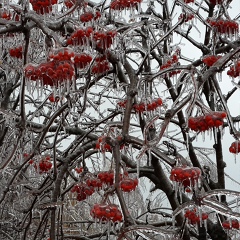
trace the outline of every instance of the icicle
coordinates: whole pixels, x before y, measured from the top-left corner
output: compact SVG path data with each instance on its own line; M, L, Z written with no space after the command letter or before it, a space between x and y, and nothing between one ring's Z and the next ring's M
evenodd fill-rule
M222 82L222 72L219 72L218 74L218 78L219 82Z
M111 221L108 221L107 224L108 224L107 229L107 239L110 239L111 223Z
M173 230L175 230L175 216L172 216L172 222Z
M201 132L202 136L202 141L205 142L205 131Z
M106 166L106 155L105 151L100 152L102 153L103 163L103 170Z
M151 153L151 149L148 149L148 166L151 166L152 157Z
M137 161L137 178L139 178L140 172L140 162L141 158L139 159L137 159L136 163Z
M201 227L203 225L202 214L202 209L199 205L198 207L197 210L198 208L198 212L200 224Z
M183 201L181 200L183 200L182 197L183 186L184 185L180 184L179 185L178 191L179 189L178 193L179 192L180 203L181 205Z
M236 212L239 212L239 200L240 199L236 198Z

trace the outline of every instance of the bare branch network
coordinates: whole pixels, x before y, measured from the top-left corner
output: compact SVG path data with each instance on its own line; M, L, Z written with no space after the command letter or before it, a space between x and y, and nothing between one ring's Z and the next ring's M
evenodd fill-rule
M113 0L102 1L68 0L0 0L0 7L0 229L0 239L21 240L61 240L65 239L92 240L102 239L111 240L191 240L227 240L240 238L240 184L234 172L226 172L227 161L234 167L234 157L240 152L239 107L236 97L239 92L240 61L239 12L239 0Z

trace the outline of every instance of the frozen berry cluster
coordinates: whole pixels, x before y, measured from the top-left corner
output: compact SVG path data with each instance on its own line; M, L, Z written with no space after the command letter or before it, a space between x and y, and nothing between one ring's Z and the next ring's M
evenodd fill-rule
M180 21L182 19L184 19L184 23L185 22L191 21L194 17L194 14L190 13L181 13L178 19Z
M94 192L99 190L103 188L102 187L104 182L99 178L93 175L86 175L83 182L77 184L72 187L71 192L75 193L76 191L77 195L77 200L80 201L84 200L89 196L91 196ZM81 173L83 170L83 168L77 168L74 170L78 172L76 173ZM113 175L112 178L110 178L113 179ZM112 184L113 180L111 182Z
M168 68L173 67L177 65L179 61L179 58L177 53L176 53L170 58L172 59L167 60L167 62L162 65L161 64L160 70L163 70ZM175 70L168 73L169 78L170 77L171 77L181 72L181 70ZM165 76L167 76L166 74Z
M105 184L109 186L109 185L113 185L114 179L114 173L111 169L110 171L103 171L99 172L97 176L103 184Z
M105 142L105 138L106 137L102 136L98 138L95 148L98 149L103 152L111 152L112 150L111 146L109 146L111 145Z
M33 81L41 80L42 85L53 86L59 86L63 82L67 80L71 81L75 75L74 67L79 68L84 68L92 61L92 57L85 53L80 54L76 54L68 48L63 48L54 53L49 54L49 62L44 62L38 65L30 64L32 63L26 65L24 71L26 78Z
M170 176L170 180L180 183L186 188L187 187L194 186L201 176L201 171L200 169L196 167L178 166L172 168Z
M199 131L201 132L206 131L214 127L219 127L223 125L223 119L226 118L227 114L224 112L213 112L202 116L196 117L190 117L188 120L188 125L190 129L197 132Z
M71 61L74 56L74 52L69 48L62 48L55 50L49 54L49 58L50 60L59 61Z
M65 61L51 61L43 63L42 63L38 65L31 64L27 64L25 67L24 71L25 77L32 81L35 81L40 80L42 85L51 86L57 86L61 85L61 83L66 81L67 80L72 80L72 79L74 75L74 68L71 62Z
M111 152L112 150L111 146L109 145L111 144L106 143L105 138L107 137L103 136L100 136L97 141L95 148L100 150L102 152ZM116 140L117 139L120 143L122 141L122 137L121 136L117 136ZM120 144L120 149L123 149L124 148L124 144Z
M76 0L64 0L64 3L67 8L71 8L72 7L76 4Z
M88 186L87 183L82 182L82 183L77 184L72 187L71 192L73 193L77 193L77 197L76 197L78 201L82 201L86 199L87 197L92 195L95 192L93 187L92 186Z
M59 96L56 96L52 93L51 93L48 98L49 101L53 103L55 102L59 102L60 98Z
M223 3L224 0L209 0L210 4L214 5L215 7L215 5L219 5Z
M4 8L0 8L0 19L11 20L15 21L19 21L21 17L18 13L11 11L8 9Z
M117 102L117 105L121 108L126 108L127 100L125 100Z
M156 99L151 102L147 103L142 103L144 102L137 104L133 105L133 107L136 112L140 112L141 113L145 111L153 111L160 107L163 103L161 98L158 98Z
M238 154L240 151L240 141L237 141L233 142L229 148L229 152L236 154Z
M204 63L209 67L213 65L217 60L221 58L221 56L217 55L206 55L208 56L204 56L202 60L203 62Z
M85 53L80 53L82 54L75 54L73 61L75 66L76 66L76 68L82 69L89 65L92 60L92 56L89 55Z
M109 71L110 69L110 64L108 60L107 59L106 55L102 55L97 57L96 56L95 61L92 67L91 71L92 73L97 75L99 74L103 74Z
M136 7L143 1L141 0L113 0L110 5L110 8L113 10L121 11L125 9L128 9Z
M117 34L117 32L113 30L109 30L107 31L95 31L93 35L94 45L95 43L97 47L102 49L106 49L110 48L110 47L113 43L113 41Z
M92 27L89 27L85 28L80 28L73 32L69 38L67 40L67 44L77 46L75 45L80 45L92 44L92 45L102 49L105 50L109 48L110 48L113 43L113 41L117 34L117 32L113 30L104 31L102 30L94 31ZM90 40L92 40L91 44L90 41Z
M142 102L138 104L134 104L133 107L133 108L136 112L140 112L141 113L147 111L153 111L160 107L161 105L162 107L162 103L163 103L161 98L158 98L152 101L153 102L146 103Z
M0 18L7 20L11 20L12 19L12 15L11 12L5 9L0 9Z
M200 218L199 213L198 215L196 209L191 210L189 209L187 210L186 211L184 215L186 219L187 218L189 223L193 225L201 223L200 222ZM208 214L206 213L202 213L202 220L207 220L208 218Z
M21 59L23 55L23 51L22 46L20 46L18 47L9 49L9 54L12 58L13 57Z
M229 70L227 71L227 75L232 76L230 77L235 78L239 76L240 76L240 61L238 61L233 65L235 66L231 66Z
M234 220L226 220L223 222L222 223L223 228L228 230L232 229L236 229L239 230L240 228L240 224L238 220L236 219L232 219Z
M91 210L90 215L95 219L101 220L99 221L103 222L109 221L114 222L121 222L123 217L122 218L122 214L117 205L113 204L109 204L101 203L99 204L95 204Z
M194 0L184 0L184 2L188 4L189 3L194 3Z
M30 0L31 5L32 3L33 10L37 12L39 14L44 14L52 12L52 6L56 4L57 4L58 1L56 0Z
M84 45L88 42L91 37L93 33L93 29L92 27L89 27L85 28L80 28L74 31L71 35L67 40L67 44L70 45L75 45L73 46L80 45Z
M147 103L143 102L137 103L139 104L135 104L134 103L133 108L136 112L140 112L141 113L147 111L153 111L160 107L163 103L161 98L159 98L152 100L153 101ZM127 100L122 100L124 101L119 101L117 104L118 106L122 108L126 108L126 106Z
M84 169L82 168L84 167L76 167L75 170L78 174L82 173Z
M34 164L34 169L35 167L36 171L40 173L40 174L48 172L52 167L52 164L50 160L50 156L45 156L47 157L42 158L39 162Z
M119 184L120 184L120 189L124 192L130 192L135 190L138 185L138 180L137 178L133 179L128 177L123 179L122 179Z
M223 34L227 34L228 36L233 35L235 35L239 30L239 26L237 22L232 20L224 19L218 19L208 18L207 21L218 33Z
M98 190L102 188L103 184L102 182L99 178L93 177L89 177L86 181L86 183L88 186Z
M119 184L121 189L125 192L129 192L135 190L138 184L138 179L133 179L128 176L128 172L126 171L125 171L119 175L119 180L120 180ZM97 178L101 181L102 185L106 185L109 186L113 185L114 181L114 172L111 170L107 171L102 171L98 173Z
M80 21L84 23L92 21L92 20L96 20L100 18L101 16L101 15L100 11L96 11L95 13L88 11L90 12L84 12L84 13L80 15Z

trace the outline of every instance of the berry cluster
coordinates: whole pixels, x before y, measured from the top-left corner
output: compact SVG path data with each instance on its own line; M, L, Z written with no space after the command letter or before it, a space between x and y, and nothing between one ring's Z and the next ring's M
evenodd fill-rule
M90 21L99 19L101 16L101 15L100 11L96 11L94 15L92 12L86 12L80 15L80 21L83 22L90 22Z
M42 14L49 13L52 11L52 5L58 4L56 3L59 1L55 0L30 0L31 5L32 3L33 10L37 12L38 14Z
M110 171L105 171L99 172L97 176L100 181L104 184L109 185L113 185L114 179L114 173L111 169Z
M23 52L22 46L20 46L16 48L9 49L9 53L11 57L22 58Z
M83 22L87 22L91 21L94 17L94 14L91 12L86 12L80 15L80 21Z
M209 0L210 2L210 4L214 5L218 5L219 3L219 5L223 3L223 0Z
M190 13L184 13L186 14L182 13L181 13L178 19L180 21L182 19L184 19L184 22L187 22L193 19L194 18L194 14Z
M52 92L48 98L49 101L53 103L55 102L59 102L60 98L59 96L55 96Z
M64 0L64 3L67 8L71 8L72 7L76 4L76 0Z
M81 183L74 185L71 190L72 193L77 193L77 199L78 201L82 201L86 199L87 197L92 195L94 192L94 188L90 186L89 186L85 183Z
M229 148L229 152L236 154L238 154L240 151L240 141L237 141L233 142Z
M221 56L217 55L206 55L208 56L204 56L202 60L203 62L204 63L209 67L213 65L217 60L221 58Z
M152 101L153 102L145 103L141 102L141 103L133 105L133 107L136 112L140 112L141 113L145 111L153 111L157 109L158 107L162 106L162 102L163 103L161 98L158 98Z
M231 68L227 71L227 75L232 76L230 77L235 78L239 76L240 76L240 61L237 61L235 65L230 67Z
M61 48L57 50L56 50L53 52L49 54L49 58L50 60L59 61L71 61L74 56L74 52L69 48Z
M161 65L160 70L162 70L175 66L173 65L177 65L179 60L178 55L176 52L171 58L172 59L167 60L167 62L165 64ZM181 72L181 70L177 70L173 71L169 73L168 74L169 77L171 77Z
M112 10L116 10L120 11L126 9L128 9L132 8L137 7L138 4L142 2L142 0L113 0L110 5L110 7Z
M26 78L33 81L40 80L41 80L42 84L43 85L54 86L58 86L63 82L67 80L71 80L73 78L74 74L74 69L71 62L67 61L51 61L43 63L42 63L38 65L28 64L25 67L24 71Z
M12 15L9 11L5 9L1 9L0 12L0 18L7 20L11 20L12 16Z
M73 46L79 45L83 45L87 43L91 37L93 33L93 28L91 27L87 27L86 29L82 28L78 29L71 34L71 35L67 40L67 44L70 45L75 45Z
M84 169L82 168L84 167L78 167L80 168L76 167L75 170L78 174L82 173Z
M238 220L234 219L232 220L224 220L226 221L222 222L222 225L224 229L229 229L227 230L232 229L238 229L239 231L240 227L240 224Z
M194 0L184 0L184 2L188 4L189 3L194 3Z
M106 57L105 55L101 55L101 56L95 58L95 62L93 66L92 67L91 72L94 74L103 74L109 71L110 70L110 66L109 62Z
M200 169L196 167L191 167L183 166L181 167L173 167L171 171L170 180L180 183L186 188L187 187L194 186L201 176L201 171Z
M34 167L40 174L48 172L52 167L52 163L50 161L50 156L46 156L45 158L41 159L42 160L38 163L39 164L35 163Z
M94 189L101 189L103 184L102 182L99 178L93 177L89 177L86 181L86 183L88 186L93 188Z
M107 143L105 143L105 138L106 137L102 136L98 138L95 148L101 150L103 152L111 152L112 150L111 146Z
M75 64L76 68L78 68L82 69L89 65L92 60L92 57L89 55L85 53L81 53L83 54L75 54L73 61L74 61L74 66Z
M188 125L190 129L197 132L198 131L205 131L210 129L214 127L218 127L223 125L223 119L226 118L227 114L224 112L213 112L202 116L196 117L190 117L188 121Z
M112 30L108 30L110 31L100 31L94 32L93 36L93 40L95 41L97 47L101 48L102 49L106 49L110 48L111 44L112 46L113 40L117 34L117 32Z
M92 57L89 55L85 53L77 54L74 53L71 49L67 48L61 48L63 49L59 49L57 52L49 54L49 56L50 60L61 61L69 61L73 62L75 67L78 68L82 69L86 67L92 60Z
M163 103L161 98L158 98L152 101L153 102L146 103L142 102L138 104L135 104L134 103L133 108L136 112L140 112L141 113L145 111L153 111L159 107L162 106L162 102ZM122 108L126 108L126 106L127 100L122 100L124 101L119 101L117 104L118 106Z
M125 178L120 181L120 187L123 192L130 192L135 190L138 185L138 180L137 178L133 179L128 177L129 178Z
M111 152L112 150L111 146L109 145L111 144L106 143L105 140L105 136L102 136L98 138L95 148L100 150L102 152ZM117 140L121 142L122 140L121 136L117 136ZM121 144L120 147L120 149L123 149L124 148L124 144Z
M197 213L196 209L191 210L187 209L189 210L186 210L185 215L184 215L188 220L189 223L193 225L201 223L200 222L200 217ZM208 214L206 213L202 213L202 220L207 220L208 218Z
M111 170L107 171L103 171L98 173L97 178L103 183L101 184L105 184L109 186L109 185L113 185L114 179L114 172ZM119 175L119 178L121 182L124 179L128 179L128 172L124 172L124 173ZM135 182L136 184L136 179Z
M97 47L105 50L109 48L113 44L113 40L115 37L117 33L117 32L112 30L106 31L94 31L92 27L88 27L86 28L82 28L78 29L72 33L70 37L67 40L67 44L70 45L81 45L90 44L90 38L93 42L92 44Z
M102 187L104 182L98 178L92 175L89 175L84 178L85 181L75 185L72 187L71 192L76 192L77 194L77 200L80 201L84 200L88 197L86 196L91 196L95 191L96 190L100 190ZM79 168L75 168L75 171L78 173L84 172L82 167ZM113 176L112 178L112 182L111 186L113 183Z
M231 35L235 35L239 30L239 26L237 22L232 20L217 19L213 19L209 18L207 21L218 33L223 34Z
M84 53L82 54L75 54L71 49L67 48L61 48L57 52L49 54L49 61L38 65L28 64L25 68L25 76L32 81L41 80L43 85L54 86L60 86L58 85L67 80L72 80L75 75L74 65L77 68L83 68L87 66L92 60L91 56Z
M122 108L126 108L126 106L127 100L125 100L117 102L117 105Z
M102 203L98 204L95 204L91 210L91 216L96 219L99 219L100 221L104 221L121 222L122 220L122 214L117 205L113 204L107 204L109 205Z

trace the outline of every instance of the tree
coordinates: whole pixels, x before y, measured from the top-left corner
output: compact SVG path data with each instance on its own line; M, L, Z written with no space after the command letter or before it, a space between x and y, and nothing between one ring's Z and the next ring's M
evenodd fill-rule
M239 87L240 66L239 15L234 17L232 9L237 8L238 0L162 0L143 2L139 0L118 0L97 2L78 0L30 0L8 1L2 0L0 11L1 63L0 67L1 93L1 119L0 146L1 150L0 181L1 239L129 239L212 239L238 239L239 222L238 201L240 192L226 189L225 159L228 149L234 156L240 151L239 132L235 124L239 122L239 116L234 115L235 105L230 104ZM233 83L226 92L226 81ZM229 146L224 146L223 141L229 138Z

